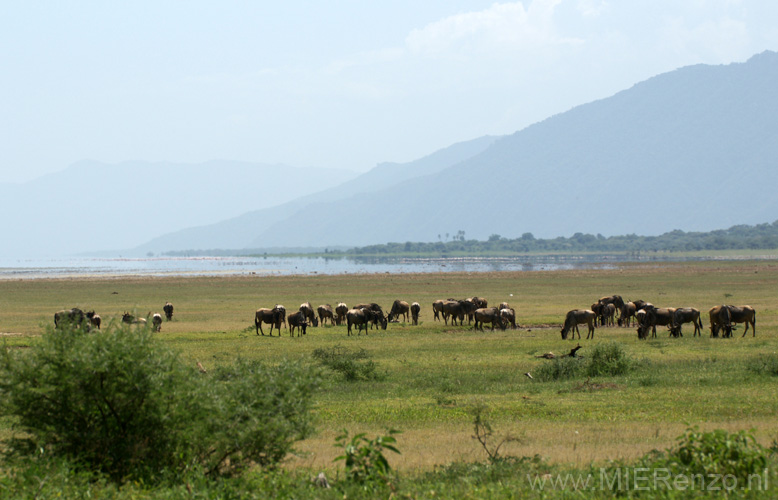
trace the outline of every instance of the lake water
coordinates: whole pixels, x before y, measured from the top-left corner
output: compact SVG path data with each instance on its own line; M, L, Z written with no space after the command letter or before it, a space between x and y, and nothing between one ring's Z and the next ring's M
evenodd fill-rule
M145 258L88 258L0 259L0 279L35 279L48 278L138 276L218 276L241 275L293 275L387 273L487 272L492 271L522 271L612 267L617 257L534 256L489 258L396 258L386 259L364 258L328 258L270 257L167 257Z

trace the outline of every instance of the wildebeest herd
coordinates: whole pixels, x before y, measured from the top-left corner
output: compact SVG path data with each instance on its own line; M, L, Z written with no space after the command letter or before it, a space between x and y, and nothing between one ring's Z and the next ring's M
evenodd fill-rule
M633 324L637 325L638 339L647 339L650 331L652 337L656 337L656 326L666 326L671 337L682 337L682 324L691 323L694 328L694 336L700 335L703 327L699 310L692 307L669 307L659 308L648 302L639 300L625 302L619 294L601 298L588 309L577 309L567 312L561 332L562 340L577 333L580 340L578 325L586 324L588 328L587 339L593 338L596 325L629 327ZM731 337L736 324L745 322L744 337L750 326L755 337L755 310L750 306L721 305L710 308L709 313L711 337L718 337L721 331L723 337Z
M306 335L307 329L329 321L331 325L346 325L349 337L355 329L357 335L374 328L386 330L388 323L402 321L418 325L421 308L420 303L395 300L387 314L379 304L372 302L358 304L350 308L340 301L334 309L330 304L323 304L314 309L310 302L301 303L297 311L287 315L285 306L277 304L270 308L258 308L255 313L256 335L265 335L262 325L269 325L269 337L275 328L281 337L281 325L285 326L291 335ZM703 327L699 310L692 307L657 307L643 300L625 301L618 294L601 298L588 309L573 309L566 314L561 331L562 339L581 337L578 325L588 326L587 339L593 339L596 326L637 326L638 339L656 337L656 326L666 326L671 337L682 337L682 324L691 323L694 328L694 336L700 335ZM520 327L516 321L516 311L505 302L496 307L488 307L488 301L482 297L475 296L461 300L451 298L432 302L433 320L463 326L465 318L476 329L483 330L485 324L505 330L509 327L515 329ZM719 305L709 309L711 337L731 337L736 324L745 323L744 337L750 326L755 337L755 310L750 306ZM101 317L93 311L85 312L78 308L56 312L54 316L55 329L65 321L87 330L101 329ZM150 321L154 331L160 332L163 322L162 315L149 313L145 319L125 312L122 317L122 323L144 325ZM167 321L172 320L174 308L172 303L166 302L163 309Z
M55 329L60 327L64 323L73 324L75 327L90 331L94 329L100 330L102 322L101 317L93 311L85 312L78 308L73 308L68 310L62 310L55 313L54 318ZM158 313L149 313L146 318L137 317L125 311L122 316L123 323L145 326L150 321L155 332L161 331L162 323L162 316ZM168 302L162 307L168 321L172 320L174 308L173 303Z
M409 303L399 299L394 301L388 313L377 303L360 303L350 308L343 302L338 303L334 310L330 304L324 304L317 307L318 318L314 315L313 308L309 302L301 304L298 311L287 317L285 306L277 304L270 308L258 308L255 313L255 327L257 335L265 335L262 324L270 324L269 337L275 327L280 337L281 324L286 326L292 336L296 328L298 336L305 335L308 327L316 327L329 319L331 325L347 325L347 335L351 335L355 328L357 336L363 331L368 334L368 327L386 330L388 323L402 321L418 325L421 307L418 302ZM463 324L466 317L473 328L483 330L484 323L490 324L493 331L496 326L504 330L508 327L517 328L515 310L505 303L496 308L489 308L486 298L473 297L461 300L457 299L436 300L433 304L434 321L442 319L448 325L450 319L452 325Z

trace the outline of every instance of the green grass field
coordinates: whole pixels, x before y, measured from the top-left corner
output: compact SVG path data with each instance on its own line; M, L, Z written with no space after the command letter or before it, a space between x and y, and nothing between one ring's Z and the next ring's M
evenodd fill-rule
M389 428L402 430L398 444L403 453L390 459L400 470L424 470L453 461L472 461L486 458L479 444L472 439L472 407L485 404L495 432L519 437L503 450L512 455L541 455L556 463L578 465L639 456L652 449L668 447L690 425L731 430L752 428L765 445L778 436L773 422L778 410L778 387L774 378L748 369L754 358L778 351L775 309L778 297L778 264L772 261L735 262L723 261L677 264L632 264L604 270L445 274L198 278L139 278L0 281L0 330L7 345L15 348L34 344L57 310L76 306L98 311L105 324L125 311L159 312L168 299L176 305L174 321L164 323L160 336L192 363L199 362L207 368L242 357L262 359L270 363L282 358L313 360L311 353L318 348L364 348L386 376L377 381L346 382L341 374L325 371L325 383L317 399L318 435L300 444L306 454L291 461L289 465L331 470L337 451L332 444L340 429L378 434ZM265 337L254 335L253 310L282 303L291 311L306 300L314 305L374 301L388 309L396 298L423 305L420 326L393 322L386 330L348 338L345 326L310 328L306 337ZM702 310L706 330L701 338L693 338L688 324L682 339L672 339L662 330L656 340L638 341L634 328L597 328L595 340L562 341L558 328L567 310L588 307L600 297L613 294L650 301L659 306L691 306ZM636 365L629 374L586 382L586 378L548 382L525 377L550 361L535 357L545 352L564 353L580 341L584 357L595 343L618 341ZM516 309L521 329L479 332L465 326L447 326L433 320L431 304L436 298L483 296L493 305L506 300ZM757 337L740 338L742 325L733 339L709 339L707 309L720 303L751 304L757 311Z

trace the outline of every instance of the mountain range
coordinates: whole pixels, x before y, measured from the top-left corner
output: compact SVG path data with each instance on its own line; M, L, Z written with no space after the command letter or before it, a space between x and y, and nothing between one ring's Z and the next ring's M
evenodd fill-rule
M485 239L493 233L512 238L529 231L538 237L552 237L580 232L606 235L629 234L652 235L676 229L703 231L778 219L778 197L773 194L778 177L778 53L767 51L738 64L689 66L648 79L610 97L573 108L505 137L487 137L447 148L424 159L404 165L385 164L336 188L205 227L195 227L159 238L138 249L171 250L206 248L263 248L283 246L349 246L398 241L434 241L443 234L464 231L467 238Z
M5 215L0 221L0 231L7 236L0 248L0 257L61 256L80 252L111 251L112 255L179 228L220 221L260 207L271 207L340 184L353 178L357 173L345 170L313 168L294 168L290 166L223 161L212 161L196 164L158 163L133 161L111 164L94 161L80 161L61 171L20 184L0 183L0 209Z
M187 250L298 247L348 247L395 241L435 241L447 234L463 234L469 239L485 239L494 233L511 239L529 232L542 239L580 233L657 235L674 229L705 231L778 219L778 129L778 53L766 51L740 64L688 66L649 79L607 98L584 104L506 136L486 136L453 145L410 163L384 163L361 175L345 171L225 162L191 165L127 162L115 166L83 161L61 172L21 185L0 185L0 208L14 216L3 219L4 234L22 235L5 246L23 252L38 250L61 253L122 248L125 255Z

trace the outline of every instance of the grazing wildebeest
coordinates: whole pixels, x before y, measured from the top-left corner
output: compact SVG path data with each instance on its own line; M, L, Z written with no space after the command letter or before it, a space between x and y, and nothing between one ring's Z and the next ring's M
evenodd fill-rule
M278 331L280 338L281 314L282 314L280 309L276 307L272 308L273 309L265 308L257 309L255 313L255 320L256 334L265 335L262 329L262 323L270 324L270 331L269 336L272 336L272 330L274 325Z
M298 330L298 338L301 334L306 336L306 330L308 325L306 316L304 311L298 311L288 315L287 319L290 336L294 337L294 329L297 328Z
M615 326L615 320L616 306L612 302L607 304L601 304L600 313L601 325L606 326Z
M299 308L299 311L303 312L307 320L311 321L311 326L318 327L318 320L315 315L313 308L309 302L302 303Z
M440 316L443 312L443 306L445 302L445 301L441 299L434 301L432 305L433 309L434 319L439 321L440 317Z
M387 318L389 322L395 321L399 321L399 317L402 316L404 322L408 321L410 307L408 303L399 299L394 301L390 311Z
M622 306L618 324L619 326L630 327L633 320L637 311L636 306L633 302L627 302Z
M172 320L174 309L174 307L172 303L168 302L166 302L163 308L166 318L168 321Z
M147 319L143 318L137 318L132 315L132 314L125 312L122 317L122 322L129 324L133 324L146 325L147 323Z
M695 308L677 308L674 313L673 317L672 326L673 336L682 336L681 328L683 323L692 323L694 326L694 332L693 336L701 335L701 330L703 326L700 317L700 311Z
M417 302L413 302L410 307L412 321L414 325L418 325L418 321L421 307L420 308L420 304Z
M515 310L512 308L500 308L500 314L503 320L504 324L510 324L513 329L517 328L515 317Z
M728 337L732 335L733 323L745 323L745 328L742 337L745 337L750 324L752 328L753 336L755 336L755 311L750 305L740 306L723 305L712 309L709 313L711 318L711 329L714 333L714 327L713 320L714 309L718 309L717 314L715 330L715 335L711 336L718 336L718 328L725 327L724 337Z
M374 327L378 328L380 322L380 324L382 329L386 330L387 324L388 322L386 318L380 305L376 303L364 303L356 305L353 309L367 309L372 312L370 315L371 329Z
M491 330L494 331L494 327L497 326L504 330L504 324L500 312L495 306L491 308L478 308L473 313L475 321L473 329L479 329L483 332L483 323L491 323Z
M157 313L156 313L152 315L152 321L153 329L156 333L157 332L161 331L161 327L162 323L163 320L161 315Z
M347 335L350 336L352 325L357 325L357 334L359 335L362 329L364 329L367 336L367 325L373 320L374 311L367 308L361 308L357 309L355 308L347 311L346 315L347 325Z
M319 322L323 327L325 320L329 319L332 326L335 324L335 315L333 310L330 304L325 304L317 307L317 310L319 318Z
M98 315L93 311L86 312L86 316L88 320L91 327L95 327L99 330L101 327L101 317Z
M652 337L656 337L656 325L666 326L672 330L673 320L675 308L657 308L652 306L648 306L643 309L646 313L642 320L639 324L637 332L640 339L647 339L649 327L652 332Z
M62 310L55 313L54 320L55 328L57 328L64 323L70 323L80 328L84 325L86 316L82 310L78 308L73 308L69 310Z
M574 332L578 332L578 338L580 339L580 333L577 324L587 324L588 328L587 339L594 338L596 315L594 311L590 310L581 310L577 309L569 311L566 315L563 327L561 331L561 336L564 341L567 337L569 332L573 332L570 339L574 338Z
M336 306L335 312L337 316L336 317L336 324L341 325L346 319L346 314L349 309L345 303L341 302Z
M465 301L453 300L446 300L443 305L443 317L446 324L448 324L448 318L450 317L452 321L452 325L456 325L457 318L460 318L460 324L463 324L464 314Z

